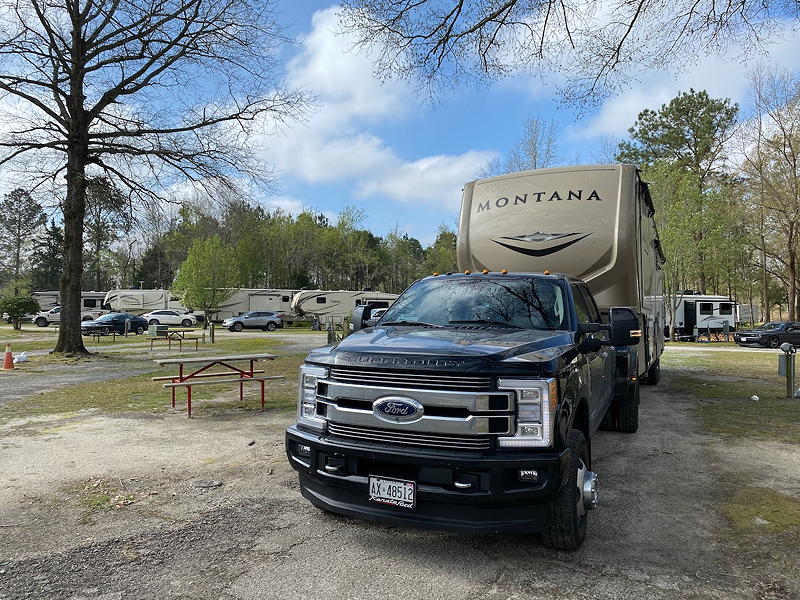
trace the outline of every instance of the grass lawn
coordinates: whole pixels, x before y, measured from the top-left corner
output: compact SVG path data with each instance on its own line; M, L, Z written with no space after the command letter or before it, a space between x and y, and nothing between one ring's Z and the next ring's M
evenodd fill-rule
M31 416L70 413L90 409L106 414L133 412L164 412L170 407L170 392L161 385L165 382L151 382L151 377L171 374L178 371L176 367L159 369L154 365L153 371L140 375L99 382L82 383L66 386L54 391L31 395L0 407L0 420ZM258 410L260 406L258 383L245 384L245 399L241 405L238 400L238 386L230 384L200 386L193 389L193 415L201 415L205 412L224 409ZM284 375L286 379L267 384L268 394L268 408L294 408L296 401L297 372L305 354L279 356L275 361L261 363L267 375ZM185 392L178 390L176 408L185 408Z
M671 393L692 396L700 402L695 410L697 418L706 431L726 437L771 440L800 445L800 400L785 399L785 380L777 374L777 354L767 353L700 352L695 353L665 353L662 357L662 365L666 372L662 385ZM750 399L755 395L759 397L758 402Z

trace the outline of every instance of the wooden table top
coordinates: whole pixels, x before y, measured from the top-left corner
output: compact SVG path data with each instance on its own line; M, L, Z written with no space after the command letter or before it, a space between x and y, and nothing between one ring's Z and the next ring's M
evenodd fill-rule
M243 361L266 359L267 360L274 360L277 356L273 354L250 354L246 355L219 356L207 357L174 358L168 359L153 359L159 365L195 363L203 363Z

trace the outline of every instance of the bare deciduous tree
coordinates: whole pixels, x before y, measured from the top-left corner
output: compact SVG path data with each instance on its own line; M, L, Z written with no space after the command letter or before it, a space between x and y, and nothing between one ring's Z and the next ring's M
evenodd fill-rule
M742 145L743 169L758 212L758 234L762 256L762 304L769 309L767 275L768 259L786 269L788 294L788 320L797 320L800 300L800 208L800 79L796 73L761 68L754 69L748 73L751 90L753 113L743 126L740 140Z
M37 184L67 180L62 208L64 223L64 266L61 279L62 321L55 352L86 353L78 325L87 175L106 175L141 200L154 199L160 191L188 180L219 180L227 176L260 176L258 165L250 160L247 138L254 125L275 124L296 115L306 101L303 93L283 90L274 76L273 53L283 40L267 1L245 0L12 0L4 4L0 35L0 95L13 119L0 141L0 164L12 166L31 177L38 174Z
M568 101L595 99L635 80L642 67L680 66L731 45L743 53L764 46L782 19L798 19L800 4L790 0L677 0L665 3L659 0L613 0L609 2L577 0L344 0L342 4L342 28L356 33L362 45L378 45L380 52L376 73L399 75L430 86L438 82L454 83L466 76L478 75L491 78L526 69L561 70L566 82L562 91Z
M554 120L547 120L534 116L529 116L526 120L522 136L513 145L504 156L492 159L481 173L481 177L488 177L507 173L554 166L558 161L558 129Z

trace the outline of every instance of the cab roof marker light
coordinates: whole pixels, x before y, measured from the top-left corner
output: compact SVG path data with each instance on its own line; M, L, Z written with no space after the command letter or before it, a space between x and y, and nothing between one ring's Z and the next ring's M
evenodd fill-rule
M489 270L488 269L484 269L480 272L482 272L482 274L489 274Z
M504 275L508 274L508 270L507 269L503 269L499 272Z
M464 271L464 274L468 275L471 274L471 271L468 269Z

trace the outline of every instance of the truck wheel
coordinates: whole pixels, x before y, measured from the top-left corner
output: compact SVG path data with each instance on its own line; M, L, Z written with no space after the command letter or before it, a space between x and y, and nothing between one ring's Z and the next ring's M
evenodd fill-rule
M639 380L634 383L632 390L623 397L617 399L617 430L621 432L630 433L635 433L638 428L639 398Z
M551 517L546 530L542 534L542 540L545 546L561 550L577 550L582 544L586 535L588 520L588 510L596 505L596 475L589 470L588 448L583 433L576 429L570 429L567 438L567 447L570 452L570 463L568 479L554 499Z
M660 359L657 359L650 367L645 375L642 379L642 383L646 385L657 385L660 381Z
M40 317L36 319L35 324L39 327L44 327L48 326L48 321L44 317Z

